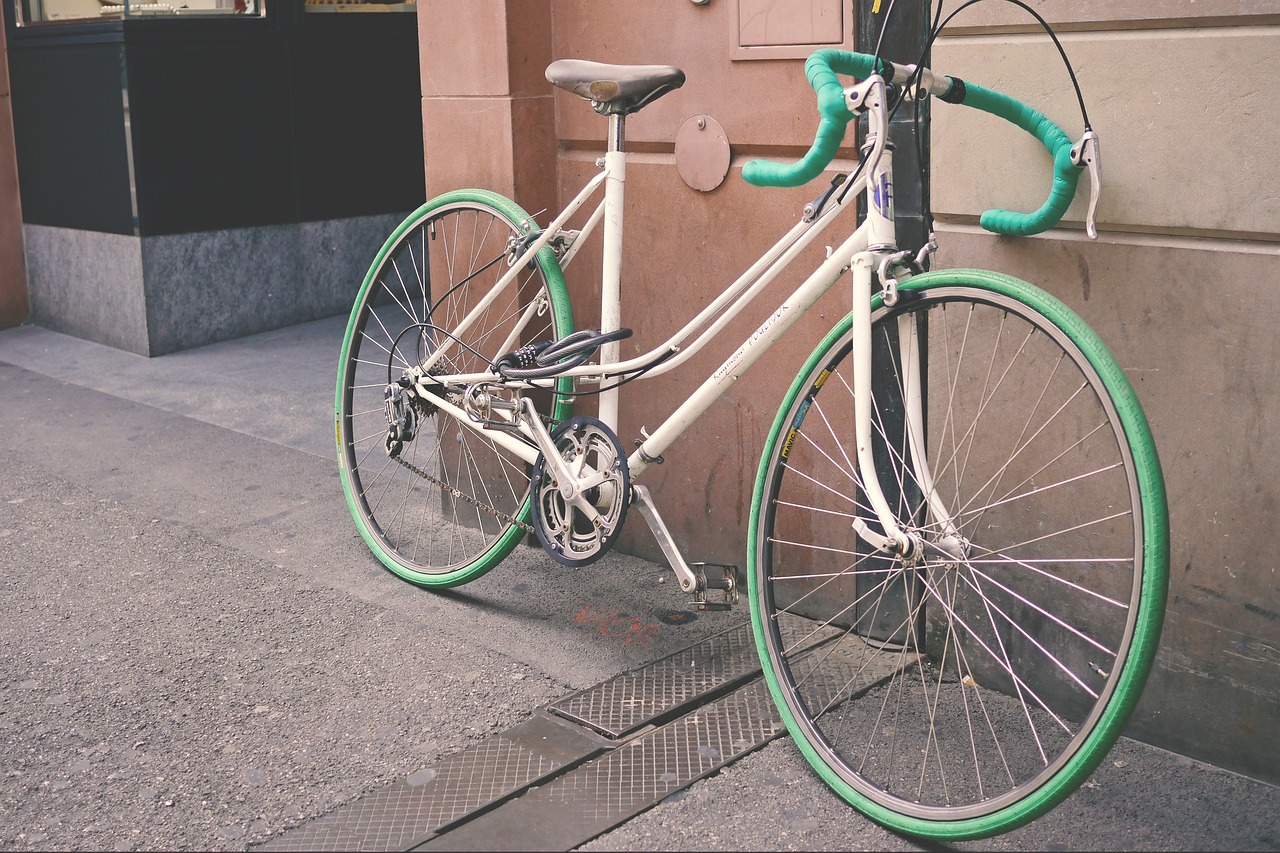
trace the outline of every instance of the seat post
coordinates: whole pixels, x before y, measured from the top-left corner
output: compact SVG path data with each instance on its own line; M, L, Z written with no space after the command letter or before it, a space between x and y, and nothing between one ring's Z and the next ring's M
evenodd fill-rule
M607 151L613 152L614 151L620 152L624 150L625 132L625 115L621 113L614 113L609 115L609 124L607 146Z
M624 138L625 116L620 113L611 113L609 117L609 124L605 167L608 172L605 188L605 203L601 292L601 332L617 331L621 324L621 269L625 167ZM618 428L618 389L600 393L598 418L615 432ZM604 365L619 362L620 345L616 340L601 346L600 363Z

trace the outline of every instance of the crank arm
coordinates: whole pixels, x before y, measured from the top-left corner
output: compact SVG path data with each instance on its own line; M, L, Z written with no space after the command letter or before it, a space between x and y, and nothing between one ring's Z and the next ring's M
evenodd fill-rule
M538 414L531 399L526 397L521 399L524 416L521 421L541 454L558 485L562 497L580 507L585 503L578 500L583 492L578 479L568 467Z
M633 483L631 488L634 507L639 510L649 526L676 576L682 592L695 592L698 588L698 577L680 553L674 540L658 512L646 487Z

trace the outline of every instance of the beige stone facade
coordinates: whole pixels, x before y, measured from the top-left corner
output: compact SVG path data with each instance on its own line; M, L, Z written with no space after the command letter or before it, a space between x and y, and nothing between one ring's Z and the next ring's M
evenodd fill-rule
M1170 499L1171 587L1162 651L1130 732L1164 747L1278 781L1280 678L1280 547L1272 533L1280 503L1280 464L1274 451L1280 412L1280 165L1275 92L1280 91L1280 3L1242 0L1090 2L1045 1L1033 5L1052 23L1076 69L1092 125L1100 137L1103 184L1096 242L1082 232L1086 195L1082 190L1061 227L1036 238L993 237L975 225L987 207L1035 210L1049 189L1051 160L1034 139L988 115L943 104L934 107L932 130L932 200L943 265L994 268L1036 283L1068 302L1106 340L1141 396L1161 455ZM993 2L964 13L933 51L934 68L1003 91L1034 105L1077 138L1084 127L1065 70L1049 39Z

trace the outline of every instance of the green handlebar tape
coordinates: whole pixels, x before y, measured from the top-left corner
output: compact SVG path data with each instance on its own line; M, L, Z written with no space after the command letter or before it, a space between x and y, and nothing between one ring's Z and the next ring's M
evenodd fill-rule
M995 209L984 212L979 220L982 227L994 233L1012 236L1027 236L1048 230L1059 222L1074 198L1080 171L1071 161L1070 151L1072 143L1065 133L1044 115L1013 98L966 81L963 104L1003 118L1031 133L1046 147L1054 161L1054 178L1049 196L1041 208L1031 214Z
M806 77L817 96L820 122L813 146L799 162L788 164L759 160L751 160L743 168L743 179L756 186L797 187L814 179L830 164L843 140L848 122L854 118L845 105L844 90L837 73L863 80L870 75L874 59L870 55L835 49L824 49L812 53L805 64ZM998 209L988 210L980 217L980 224L989 231L1010 236L1024 236L1043 232L1058 223L1074 198L1080 171L1070 160L1071 141L1059 127L1041 113L1011 97L965 81L963 104L1003 118L1031 133L1046 147L1054 161L1054 179L1048 198L1040 209L1030 214ZM887 67L880 62L881 73Z
M867 77L871 72L873 56L834 49L824 49L812 53L805 64L806 77L816 94L821 118L813 146L801 160L791 165L761 160L751 160L743 167L743 177L749 183L759 186L793 187L802 185L816 177L830 164L843 140L848 122L854 118L846 106L843 87L836 75L840 73L859 79Z

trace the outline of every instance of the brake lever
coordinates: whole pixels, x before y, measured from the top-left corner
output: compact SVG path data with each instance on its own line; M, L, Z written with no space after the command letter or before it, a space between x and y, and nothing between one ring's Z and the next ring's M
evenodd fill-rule
M1073 145L1070 151L1071 162L1078 167L1088 169L1090 181L1090 196L1086 219L1086 232L1091 239L1097 239L1096 220L1096 213L1100 197L1101 188L1099 139L1094 130L1090 129L1085 131L1080 141Z

